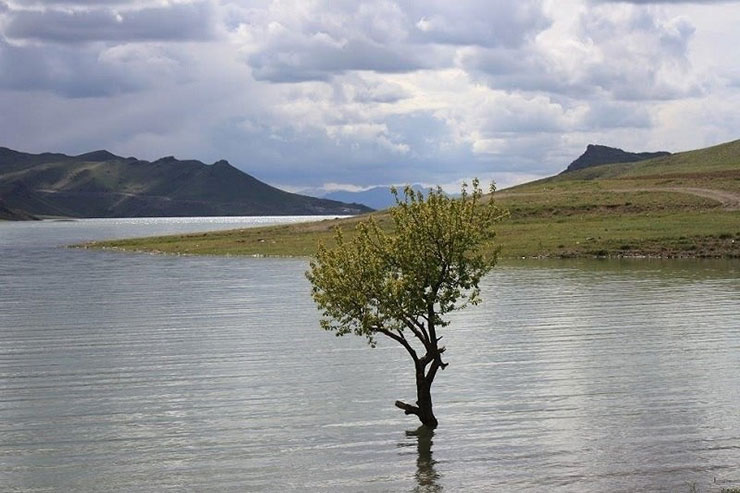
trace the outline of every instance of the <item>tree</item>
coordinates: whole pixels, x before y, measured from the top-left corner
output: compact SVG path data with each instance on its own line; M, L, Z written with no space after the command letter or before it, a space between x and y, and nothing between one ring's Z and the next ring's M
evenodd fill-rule
M312 296L323 313L321 327L340 336L351 333L365 337L371 346L375 347L378 334L390 338L405 348L414 363L417 392L416 406L396 400L396 405L408 414L416 415L424 425L434 428L439 424L433 412L431 387L438 371L449 366L442 359L445 349L440 343L439 329L450 325L443 315L479 302L479 280L495 265L498 252L493 243L495 235L493 227L505 214L491 199L485 201L478 180L473 180L471 192L464 183L460 198L449 198L439 187L425 195L406 186L403 200L393 188L396 206L390 210L394 230L386 232L373 217L359 223L353 238L346 240L340 228L335 233L336 246L330 250L321 244L306 276L312 284Z

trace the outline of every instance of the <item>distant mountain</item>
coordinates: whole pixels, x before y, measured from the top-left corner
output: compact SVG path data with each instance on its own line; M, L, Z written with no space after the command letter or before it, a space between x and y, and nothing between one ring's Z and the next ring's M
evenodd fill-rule
M395 205L395 200L390 190L390 186L380 186L371 188L367 190L355 192L347 191L335 191L323 195L323 198L345 202L362 204L376 210L386 209ZM429 189L418 184L411 186L413 190L422 192L426 194ZM397 187L401 198L403 198L403 191L402 187Z
M670 152L645 152L635 153L623 151L622 149L599 145L589 144L584 153L570 164L564 172L568 172L595 166L617 163L623 163L636 162L670 155Z
M29 154L0 147L0 199L4 208L18 215L86 217L208 216L235 215L352 215L370 211L369 207L285 192L266 184L239 170L222 160L210 165L194 160L179 160L170 156L151 162L130 157L124 158L102 150L75 156L49 153Z

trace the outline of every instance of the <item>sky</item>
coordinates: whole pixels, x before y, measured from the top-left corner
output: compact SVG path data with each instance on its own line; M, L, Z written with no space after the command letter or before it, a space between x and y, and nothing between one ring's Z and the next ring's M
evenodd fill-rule
M238 0L0 0L0 145L28 152L60 152L78 154L99 149L150 160L165 156L214 162L222 159L264 181L291 191L356 190L379 185L418 183L456 190L463 179L495 180L500 188L559 173L592 142L631 151L688 150L740 139L740 1L480 0Z

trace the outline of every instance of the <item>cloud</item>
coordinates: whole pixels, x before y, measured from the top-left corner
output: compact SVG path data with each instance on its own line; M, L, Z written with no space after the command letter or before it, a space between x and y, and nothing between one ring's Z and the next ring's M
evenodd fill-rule
M331 76L349 71L370 71L388 73L416 70L427 65L423 58L406 47L407 30L404 26L407 21L404 11L394 3L385 1L370 3L338 2L323 1L309 2L294 0L271 5L266 11L256 14L250 11L250 15L258 17L258 22L250 18L239 24L245 48L249 53L246 60L252 68L256 79L274 82L295 82L311 80L329 80Z
M320 1L300 3L294 0L277 4L260 14L258 23L245 21L242 28L251 50L248 61L258 79L276 82L293 82L311 80L328 80L335 74L362 70L390 73L449 66L454 56L454 47L464 45L519 47L549 26L550 20L543 12L541 0L512 1L503 0L454 3L438 0L416 3L392 2L385 0L361 3Z
M614 129L618 128L639 129L645 129L649 128L653 125L653 121L648 110L643 104L627 102L614 102L598 101L589 104L581 120L577 126L580 131Z
M414 2L409 9L408 16L414 23L414 28L411 32L414 38L422 42L458 45L476 45L490 47L498 46L515 47L520 46L548 27L552 22L543 10L541 1L525 0L514 2L507 0L499 0L452 2L444 0L431 0L424 2Z
M309 37L302 38L288 33L285 38L276 40L262 51L249 57L249 64L253 67L255 79L273 82L296 82L312 80L327 80L334 74L349 71L369 71L390 73L416 70L423 67L422 61L393 49L363 39L349 40L336 40L320 32Z
M95 54L81 57L76 54L71 55L63 50L47 50L36 47L17 47L0 42L0 87L15 90L50 90L71 97L109 95L134 89L135 85L130 80L120 79L115 72L98 67Z
M214 36L212 22L212 3L202 1L195 3L174 3L163 7L127 8L118 9L108 8L65 9L47 8L41 10L13 9L8 10L4 35L10 39L29 40L63 43L76 43L98 41L140 41L157 40L176 41L209 39Z
M223 158L262 179L296 189L336 183L364 186L410 182L453 184L473 176L510 183L558 172L590 143L603 143L633 150L678 150L734 138L740 133L738 54L740 11L733 3L638 2L527 0L404 1L392 0L129 0L0 0L0 133L4 145L35 151L83 152L99 148L149 159L171 154L211 162Z
M72 98L89 97L101 97L137 91L166 84L181 83L187 80L186 57L166 47L134 45L119 45L101 49L73 49L65 45L44 46L28 45L15 46L0 40L0 88L29 91L45 90Z
M344 102L354 102L362 104L393 104L409 98L411 96L408 90L404 89L401 85L382 80L371 80L355 75L349 75L334 82L335 90Z
M589 0L594 3L628 3L641 5L660 4L685 4L689 3L694 4L716 4L737 2L739 0Z
M82 7L92 7L109 4L114 5L135 5L144 2L140 2L129 0L13 0L13 4L30 7L42 7L50 5L56 5Z
M583 37L598 46L602 59L595 63L588 64L587 78L591 83L611 92L616 99L629 100L652 99L674 99L698 94L702 89L690 76L691 68L688 56L689 43L696 30L688 18L678 17L662 20L657 19L648 11L636 8L607 8L593 9L581 18L581 33Z
M571 37L542 36L525 46L515 49L474 47L458 52L458 63L464 69L476 75L492 87L497 89L539 91L561 94L569 97L596 99L607 97L611 99L627 101L646 100L667 100L699 95L703 90L701 82L691 75L691 63L689 59L689 44L695 32L695 27L688 18L680 16L661 20L652 12L636 6L609 4L582 10L570 31Z

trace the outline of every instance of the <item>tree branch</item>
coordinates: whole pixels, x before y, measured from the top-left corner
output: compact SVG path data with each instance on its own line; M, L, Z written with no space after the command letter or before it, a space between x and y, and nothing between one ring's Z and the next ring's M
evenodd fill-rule
M403 320L405 324L420 341L428 351L431 341L425 327L417 321L411 316L406 316Z
M419 361L418 355L412 346L408 342L405 337L395 334L388 330L376 326L375 331L383 334L387 336L401 344L407 351L411 356L415 363Z
M413 414L420 417L420 409L416 406L411 405L403 402L399 400L395 401L395 406L403 410L406 415Z
M430 367L425 377L426 380L431 384L433 381L436 375L437 371L440 367L439 363L436 359Z

